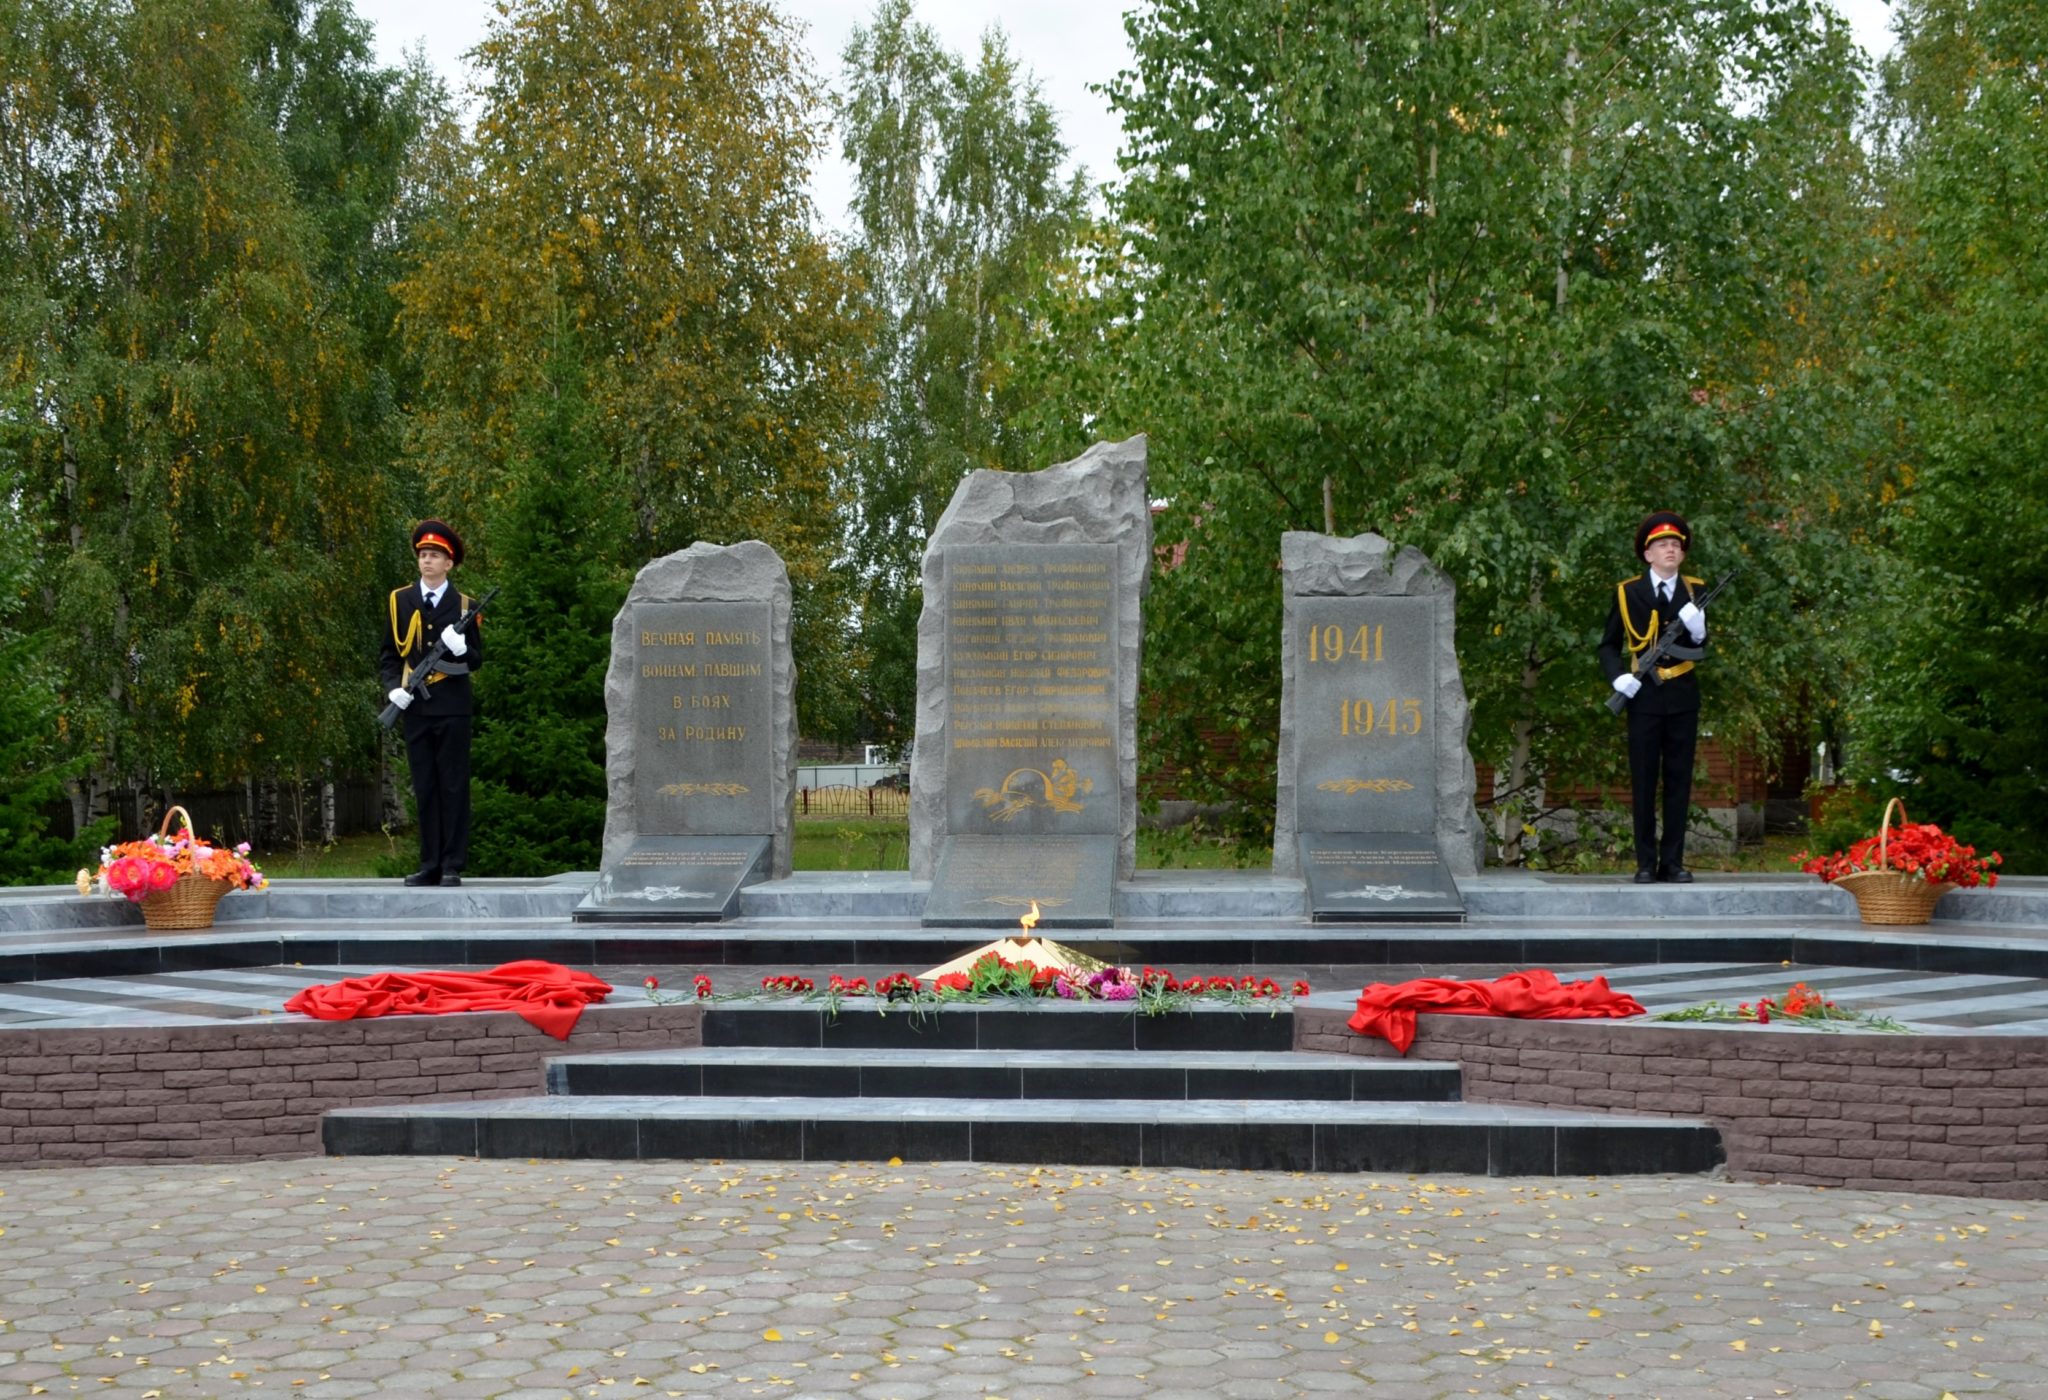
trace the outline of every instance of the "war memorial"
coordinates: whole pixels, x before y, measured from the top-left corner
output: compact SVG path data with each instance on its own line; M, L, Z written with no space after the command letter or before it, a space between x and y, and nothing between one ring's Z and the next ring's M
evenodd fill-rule
M1740 1179L2021 1197L2048 1191L2048 892L2029 880L1948 895L1923 927L1866 926L1843 891L1798 876L1709 876L1685 887L1485 869L1453 620L1455 581L1414 549L1297 533L1274 542L1286 628L1275 851L1271 871L1136 870L1138 664L1152 555L1143 438L1031 474L972 473L933 534L926 563L908 871L791 872L795 687L788 576L766 545L699 545L645 566L614 626L604 863L596 872L415 890L390 882L288 880L225 900L211 928L153 931L129 902L35 889L0 898L0 1057L8 1071L0 1159L10 1167L444 1153L489 1158L907 1160L1532 1176L1725 1171ZM1348 1023L1364 985L1525 969L1602 976L1649 1011L1768 995L1798 979L1899 1019L1917 1034L1811 1033L1797 1027L1421 1014L1406 1053ZM541 959L614 983L614 994L555 1024L510 1010L324 1021L280 1009L302 989L362 976L489 968ZM963 1000L932 1005L816 988L944 967L1005 932L1044 960L1129 971L1132 999ZM1266 1002L1143 1004L1136 988L1151 969L1297 990ZM813 995L643 999L637 984L753 986L765 975L811 980Z

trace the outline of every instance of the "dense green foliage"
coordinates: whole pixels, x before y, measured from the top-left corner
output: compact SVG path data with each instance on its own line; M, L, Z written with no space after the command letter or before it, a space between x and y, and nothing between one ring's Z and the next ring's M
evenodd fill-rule
M2048 207L2048 17L2038 5L2007 0L1922 0L1902 7L1902 47L1887 76L1893 146L1886 184L1893 236L1883 258L1890 295L1874 322L1882 356L1898 383L1897 467L1883 486L1882 591L1859 685L1848 700L1851 768L1875 789L1894 791L1899 773L1915 819L1940 822L1982 848L2003 848L2010 870L2048 871L2048 597L2048 273L2048 236L2039 214Z
M473 750L473 833L468 870L479 875L539 875L598 866L606 803L604 678L610 655L613 619L624 599L629 577L604 563L606 553L589 538L594 524L581 508L599 474L601 452L584 389L584 368L573 339L566 334L548 363L545 389L528 399L516 432L517 453L501 484L502 504L490 530L506 566L503 588L486 617L486 665L478 680L488 698L478 717Z
M789 25L760 0L715 5L698 0L519 0L505 8L479 49L482 105L471 140L456 140L398 289L400 330L422 369L411 420L411 454L437 507L473 527L491 519L532 398L552 392L546 371L558 325L572 330L582 348L593 453L580 512L591 521L580 546L627 570L695 542L766 541L783 556L795 591L795 638L821 682L800 699L807 720L845 662L839 522L852 432L867 400L855 280L815 230L804 179L823 138L818 95L802 67ZM477 533L476 566L493 577L521 566L488 532Z
M1459 581L1459 651L1476 712L1475 749L1509 779L1501 826L1509 845L1541 806L1544 776L1597 776L1619 762L1592 652L1616 579L1640 567L1627 542L1648 509L1680 505L1696 524L1695 573L1751 566L1717 639L1714 710L1722 737L1756 744L1797 718L1798 677L1816 658L1794 615L1839 560L1842 463L1805 355L1809 311L1830 293L1827 247L1841 235L1857 153L1848 136L1859 88L1841 28L1799 0L1647 8L1630 3L1364 4L1304 11L1259 0L1161 1L1131 18L1138 65L1112 89L1130 142L1115 211L1128 246L1047 305L1053 336L1036 367L1055 379L1084 367L1047 430L1054 457L1084 438L1151 429L1162 542L1186 546L1185 563L1159 576L1148 620L1146 693L1160 705L1148 759L1187 766L1186 787L1270 822L1279 685L1278 535L1325 528L1325 492L1338 534L1372 530L1423 549ZM1211 762L1202 731L1214 725L1239 735L1236 762Z
M388 191L416 125L417 92L398 74L371 66L366 30L342 7L227 0L163 0L137 5L9 0L0 27L7 107L0 125L0 272L7 284L4 445L40 558L25 625L48 634L48 660L62 679L58 722L67 753L80 759L77 810L90 815L108 787L216 786L367 761L369 728L359 677L369 629L357 566L390 524L385 472L395 429L375 356L389 312L373 277L389 227Z
M61 833L70 828L54 816L65 805L65 779L76 775L77 760L67 760L59 740L59 677L44 659L46 636L21 634L16 625L29 594L34 568L29 535L17 514L0 512L0 884L66 881L79 866L94 862L105 830L97 826L71 841Z

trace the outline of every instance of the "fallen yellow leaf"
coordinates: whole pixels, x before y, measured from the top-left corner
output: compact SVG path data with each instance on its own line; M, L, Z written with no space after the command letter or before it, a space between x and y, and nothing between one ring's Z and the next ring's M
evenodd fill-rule
M770 1328L764 1330L762 1335L764 1341L773 1342L778 1342L784 1339L777 1329Z

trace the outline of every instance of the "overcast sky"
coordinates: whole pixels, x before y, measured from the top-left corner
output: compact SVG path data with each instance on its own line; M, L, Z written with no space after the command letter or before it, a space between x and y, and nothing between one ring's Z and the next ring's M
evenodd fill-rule
M949 49L973 59L983 34L997 23L1007 32L1012 53L1039 82L1045 98L1056 114L1074 164L1084 166L1094 182L1113 177L1120 132L1104 98L1090 88L1105 83L1130 62L1121 16L1123 5L1099 0L1040 0L1027 6L993 0L918 0L916 12ZM355 0L355 10L375 28L380 59L392 64L418 45L459 92L467 72L460 56L480 40L495 9L489 0ZM841 54L851 29L871 17L875 0L778 0L780 9L803 25L818 74L836 84ZM1888 0L1834 0L1867 53L1882 54L1891 48ZM836 155L814 176L813 194L823 219L832 227L845 229L852 181Z

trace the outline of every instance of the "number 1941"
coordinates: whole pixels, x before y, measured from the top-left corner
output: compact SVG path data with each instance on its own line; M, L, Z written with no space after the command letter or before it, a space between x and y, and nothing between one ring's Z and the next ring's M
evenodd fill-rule
M1361 662L1378 662L1384 660L1384 625L1361 625L1347 634L1347 629L1338 625L1330 624L1308 628L1308 660L1312 663L1339 663L1348 658Z

